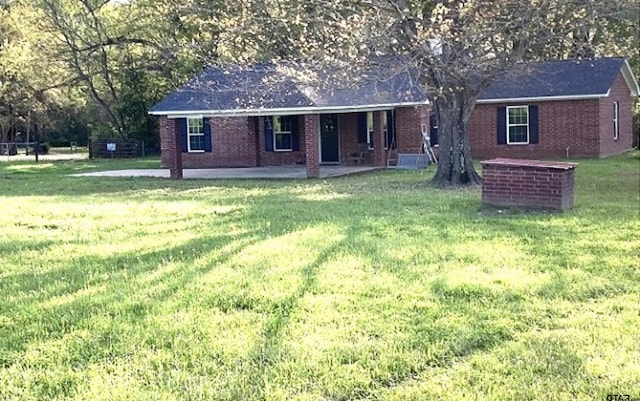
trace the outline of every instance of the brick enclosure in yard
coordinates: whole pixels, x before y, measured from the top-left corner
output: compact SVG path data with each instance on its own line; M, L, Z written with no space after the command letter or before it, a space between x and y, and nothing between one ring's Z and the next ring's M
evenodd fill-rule
M550 208L564 210L572 208L574 203L574 180L576 163L498 158L482 162L483 174L482 199L483 203L500 206L520 206Z

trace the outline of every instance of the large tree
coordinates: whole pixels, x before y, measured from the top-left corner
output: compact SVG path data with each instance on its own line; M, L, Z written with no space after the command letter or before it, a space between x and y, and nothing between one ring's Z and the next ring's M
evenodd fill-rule
M430 94L440 123L442 157L434 183L441 186L480 182L471 162L468 145L468 119L480 92L495 79L512 69L518 61L548 58L619 54L637 57L638 10L634 0L494 0L248 0L238 1L208 0L4 0L0 17L0 118L0 122L5 128L32 115L63 128L68 115L96 134L141 137L154 135L154 121L146 115L147 108L207 64L217 62L247 63L269 60L299 61L316 69L337 63L339 76L329 78L353 83L353 77L387 78L363 73L359 67L374 59L382 63L387 74L412 72L416 83Z
M617 40L612 25L621 32L628 28L611 22L637 19L637 5L631 0L384 0L355 1L351 0L282 1L247 1L248 7L263 8L256 18L269 18L269 23L262 24L262 31L252 32L256 41L272 45L282 44L284 51L276 57L319 61L318 65L337 63L352 69L355 77L362 74L356 68L374 59L385 76L366 75L371 79L386 79L389 74L410 72L419 86L430 96L438 122L441 153L433 184L439 187L479 184L481 180L473 166L469 141L469 120L478 98L491 83L518 68L525 68L524 61L550 58L610 55L611 44Z
M435 186L444 187L480 183L480 178L474 168L469 143L469 120L478 98L487 87L496 80L504 77L517 68L527 68L523 61L544 58L547 54L553 57L571 57L592 56L596 54L593 37L606 37L607 20L627 18L637 8L630 2L611 0L592 1L588 0L450 0L428 1L402 0L371 0L360 5L354 12L367 16L367 47L360 44L358 48L393 56L392 63L401 69L410 69L415 75L416 81L431 97L438 122L441 153L437 171L432 182Z

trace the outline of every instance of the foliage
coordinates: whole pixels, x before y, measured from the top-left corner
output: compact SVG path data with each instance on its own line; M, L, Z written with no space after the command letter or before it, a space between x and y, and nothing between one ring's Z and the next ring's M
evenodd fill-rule
M577 172L576 206L564 213L481 207L479 190L439 191L423 184L434 173L389 171L328 180L300 181L169 181L157 179L70 178L69 173L106 169L157 167L158 160L51 163L1 163L0 230L0 388L4 400L200 400L338 400L361 399L400 400L517 399L582 400L605 399L607 394L637 392L640 336L638 256L639 153L599 160L581 160Z
M634 68L639 72L637 8L633 0L587 2L580 0L500 0L491 2L472 0L443 1L385 0L356 1L350 0L249 0L238 2L215 0L146 0L126 1L92 0L18 0L2 2L0 10L0 141L11 140L17 131L41 131L53 138L70 138L85 144L87 137L122 136L143 139L148 143L158 143L157 123L146 114L148 108L207 64L219 62L243 63L270 60L302 61L319 65L339 64L343 80L353 83L352 76L361 76L359 66L381 54L395 56L392 69L418 72L417 83L433 95L440 120L442 147L452 149L452 163L440 163L451 168L438 172L439 182L478 181L467 150L467 118L480 91L515 61L556 57L622 55L631 57Z
M327 5L324 1L320 20L334 23L328 25L332 36L340 39L322 47L318 56L322 59L327 58L326 53L350 66L363 59L387 66L384 73L412 71L416 77L415 83L429 93L434 104L439 128L439 139L442 153L433 184L441 187L480 183L480 179L473 166L469 144L469 120L477 99L492 82L517 68L524 68L523 61L560 57L577 57L610 55L612 51L629 48L632 44L630 33L637 30L637 5L629 1L613 1L585 2L581 0L551 1L542 0L450 1L374 0L365 2L339 1ZM607 46L620 36L619 47ZM321 44L327 33L323 31L318 37ZM371 78L386 79L387 75Z

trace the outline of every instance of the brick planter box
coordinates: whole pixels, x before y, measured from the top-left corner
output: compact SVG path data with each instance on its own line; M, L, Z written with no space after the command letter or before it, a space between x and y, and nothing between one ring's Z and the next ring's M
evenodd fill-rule
M482 162L483 175L482 198L483 203L500 206L520 206L549 208L565 210L573 207L574 201L574 177L577 164L573 163L546 161L498 158Z

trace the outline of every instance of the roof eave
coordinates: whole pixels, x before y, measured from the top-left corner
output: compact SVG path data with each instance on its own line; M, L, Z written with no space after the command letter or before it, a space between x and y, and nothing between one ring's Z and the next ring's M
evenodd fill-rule
M603 98L608 96L608 92L601 94L578 95L562 96L547 96L529 97L507 98L485 99L478 99L476 104L489 104L504 103L527 102L561 101L568 100L587 100L598 99Z
M621 71L626 82L631 92L631 96L636 97L640 96L640 87L637 81L627 60L625 58Z
M286 108L242 109L210 110L187 110L181 111L171 110L149 111L149 115L164 116L171 118L178 118L202 116L219 117L243 117L273 115L299 115L310 114L333 113L339 113L360 112L386 110L398 107L407 107L427 105L430 101L427 100L418 102L408 102L351 106L330 106L320 107L314 106Z

